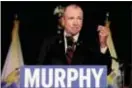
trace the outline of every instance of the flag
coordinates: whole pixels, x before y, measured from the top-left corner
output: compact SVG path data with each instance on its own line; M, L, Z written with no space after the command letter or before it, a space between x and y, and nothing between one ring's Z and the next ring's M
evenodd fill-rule
M120 88L121 84L121 79L122 81L121 76L121 71L119 69L119 62L115 61L117 60L112 59L112 64L111 69L112 67L112 72L108 75L107 79L108 81L108 85L113 87L108 87L111 88ZM112 38L112 34L110 30L109 31L110 31L107 41L108 48L110 52L111 57L115 58L115 59L119 58L117 56L116 50L114 46L114 43ZM108 19L109 13L107 13L106 16L107 17L105 21L105 26L109 28L110 29L110 21Z
M20 75L19 72L19 68L24 65L24 63L22 53L20 42L19 37L18 30L19 32L19 23L20 23L18 19L17 20L17 16L16 14L16 19L14 21L12 33L12 38L11 42L7 55L4 65L1 78L2 79L1 84L2 88L8 88L10 85L10 88L16 88L15 86L17 85L17 81L19 84L19 79ZM12 86L14 87L11 87Z

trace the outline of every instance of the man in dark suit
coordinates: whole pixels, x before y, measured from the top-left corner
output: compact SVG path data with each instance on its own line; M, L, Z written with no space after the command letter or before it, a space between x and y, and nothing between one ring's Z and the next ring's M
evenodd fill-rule
M107 42L108 32L109 34L108 28L105 27L100 25L97 30L99 34L99 40L100 44L99 51L97 49L96 51L92 50L88 42L90 41L86 41L81 33L83 22L83 11L80 6L73 4L70 5L68 5L64 10L64 12L62 18L62 24L64 28L58 35L49 37L49 38L44 39L44 42L42 46L38 61L40 65L107 65L108 69L108 74L111 70L111 61L107 47L106 40Z

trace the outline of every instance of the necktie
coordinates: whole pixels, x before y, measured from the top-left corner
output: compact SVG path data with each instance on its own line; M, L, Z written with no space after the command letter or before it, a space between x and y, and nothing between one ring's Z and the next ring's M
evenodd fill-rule
M71 64L72 59L74 51L75 45L73 38L74 37L66 37L67 41L67 45L66 56L68 64Z

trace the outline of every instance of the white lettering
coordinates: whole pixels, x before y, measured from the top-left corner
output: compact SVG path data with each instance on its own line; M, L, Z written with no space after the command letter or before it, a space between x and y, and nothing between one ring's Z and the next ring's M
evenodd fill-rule
M29 68L25 68L25 76L24 80L25 78L24 83L25 81L24 85L25 83L24 87L28 88L29 87L40 87L40 83L39 85L40 81L40 77L39 79L40 75L40 68L35 68L33 74L31 74L31 69ZM35 85L34 86L34 84L35 84Z
M91 70L95 79L95 87L100 87L100 79L102 75L103 71L103 68L100 68L98 73L97 73L95 68L92 68Z
M42 87L45 87L43 88L48 87L52 87L53 83L53 69L51 68L48 69L49 74L46 74L46 69L42 69L42 75L41 73L42 78L41 76L42 80L41 78L42 81L41 84L42 82ZM46 83L47 81L47 85ZM46 77L47 77L47 78L46 79Z
M86 76L84 76L84 68L80 68L80 74L79 78L80 76L79 81L80 87L84 88L82 87L84 87L84 80L86 80L86 84L88 88L92 87L91 86L91 76L90 78L91 75L90 70L91 69L87 68L85 74L86 72Z
M62 68L56 68L55 71L54 76L55 74L55 80L54 78L55 83L55 87L61 87L65 87L65 83L64 80L66 77L65 70ZM60 86L59 85L60 82ZM59 77L59 75L60 75L60 76Z
M76 80L77 80L78 76L78 72L77 69L73 68L68 68L67 71L67 87L70 88L68 87L72 88L72 82Z

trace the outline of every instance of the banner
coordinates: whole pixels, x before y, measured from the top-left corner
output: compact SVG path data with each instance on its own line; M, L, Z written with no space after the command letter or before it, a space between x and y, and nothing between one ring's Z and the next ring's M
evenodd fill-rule
M50 66L25 66L20 69L20 87L23 88L106 88L107 86L107 70L106 66L78 66L80 65L72 66L56 65L52 65Z

